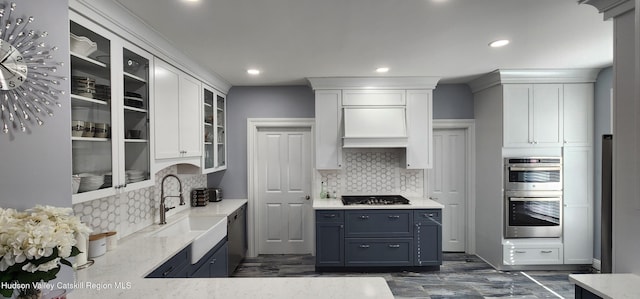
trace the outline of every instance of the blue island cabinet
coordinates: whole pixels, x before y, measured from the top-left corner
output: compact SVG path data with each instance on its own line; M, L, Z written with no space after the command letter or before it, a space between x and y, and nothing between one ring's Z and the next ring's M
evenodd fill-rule
M415 270L439 268L442 262L441 210L437 209L420 210L406 209L389 210L379 209L363 209L359 210L316 210L316 269L320 271L325 270L345 270L361 268L371 269L376 268L418 268Z
M316 211L316 267L343 267L345 259L344 250L344 211L328 210L326 211Z

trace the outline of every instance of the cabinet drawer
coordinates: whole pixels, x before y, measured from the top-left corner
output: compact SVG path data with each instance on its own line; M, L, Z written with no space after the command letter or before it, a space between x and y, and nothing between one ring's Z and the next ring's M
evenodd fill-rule
M360 211L345 211L345 219L346 237L400 237L404 236L413 237L412 227L413 221L413 211L409 210L392 210L388 211L372 210L362 210Z
M316 222L344 222L344 211L334 210L324 210L320 211L316 211Z
M438 209L432 209L428 210L418 210L414 211L414 216L415 222L425 223L429 223L433 220L438 221L436 222L441 222L442 216L442 210Z
M168 278L185 277L187 276L186 267L190 260L190 246L188 246L172 257L156 269L150 273L147 277L150 278Z
M409 266L413 264L413 238L385 238L373 239L359 238L347 238L345 246L345 262L346 266Z
M525 246L519 245L503 245L503 263L506 265L538 265L559 264L563 263L562 245L557 245L547 246L543 245L539 246L535 245L529 245Z

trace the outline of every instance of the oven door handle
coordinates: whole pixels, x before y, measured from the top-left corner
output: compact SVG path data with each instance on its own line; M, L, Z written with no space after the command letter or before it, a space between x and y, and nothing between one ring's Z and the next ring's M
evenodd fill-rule
M518 167L510 166L509 169L511 171L560 171L561 169L561 167Z
M543 202L561 201L561 198L530 198L514 197L510 197L509 200L512 201L524 202L531 201L545 201Z

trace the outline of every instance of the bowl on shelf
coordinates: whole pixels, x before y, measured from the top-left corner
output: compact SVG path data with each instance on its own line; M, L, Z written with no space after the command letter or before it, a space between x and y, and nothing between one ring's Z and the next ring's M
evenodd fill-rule
M109 133L109 124L103 123L95 123L95 130L94 137L101 138L107 138Z
M82 137L84 130L85 122L83 121L79 121L75 120L73 121L72 122L72 126L71 131L72 129L72 137Z
M127 133L127 138L130 139L140 139L141 137L141 130L128 130Z
M84 132L82 135L82 137L94 137L95 133L95 123L91 122L85 122Z
M97 50L97 43L93 42L89 38L82 36L78 36L72 33L70 35L70 51L82 56L88 56L93 53Z
M78 176L81 178L79 186L78 192L84 192L96 190L100 188L104 183L104 175L99 175L91 173L80 173Z

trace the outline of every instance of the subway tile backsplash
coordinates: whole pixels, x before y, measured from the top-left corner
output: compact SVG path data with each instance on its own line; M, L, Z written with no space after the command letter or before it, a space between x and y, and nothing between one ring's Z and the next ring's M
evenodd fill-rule
M409 170L401 166L401 158L405 154L403 149L343 149L343 170L319 170L319 180L316 185L320 186L320 181L326 183L327 190L332 196L335 192L339 196L345 194L400 194L406 196L423 196L424 184L424 170Z
M111 231L117 231L120 238L124 237L157 222L159 216L158 211L160 200L160 194L162 178L168 174L175 174L180 178L183 188L183 195L186 205L179 206L179 198L167 198L166 203L169 207L173 206L177 207L167 212L168 216L185 209L189 208L190 191L194 188L200 188L208 186L206 175L177 175L177 166L170 166L156 173L155 178L155 186L131 191L122 194L73 205L73 211L82 221L86 223L97 233ZM179 195L179 184L174 178L168 178L165 183L165 195Z

